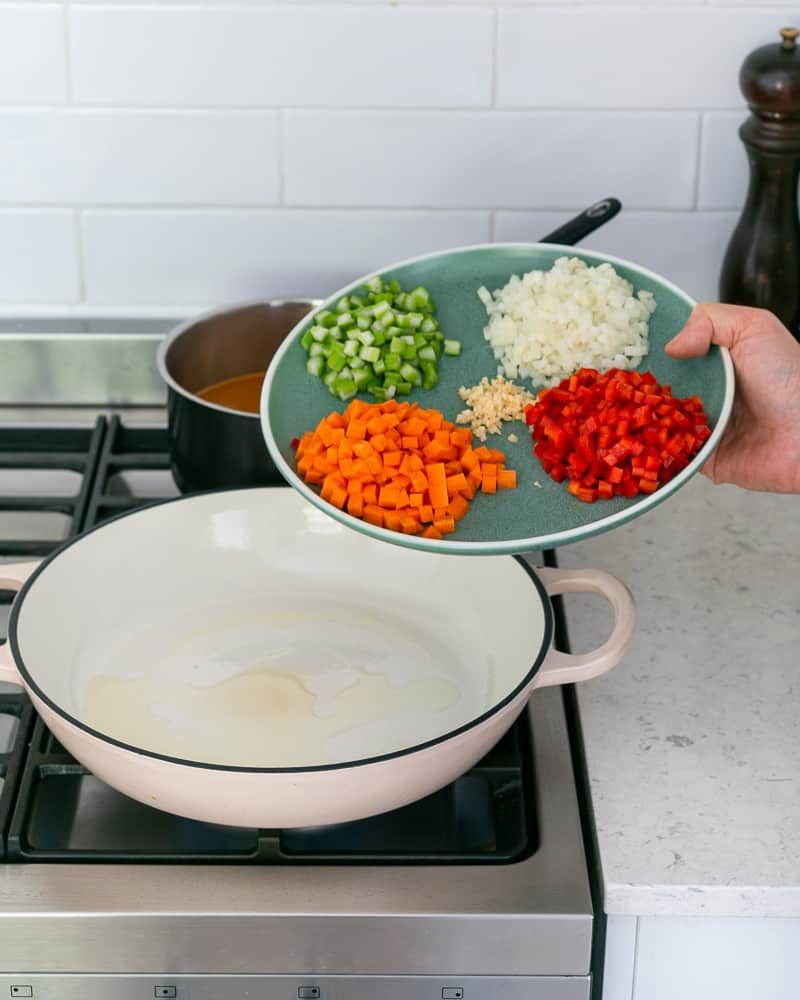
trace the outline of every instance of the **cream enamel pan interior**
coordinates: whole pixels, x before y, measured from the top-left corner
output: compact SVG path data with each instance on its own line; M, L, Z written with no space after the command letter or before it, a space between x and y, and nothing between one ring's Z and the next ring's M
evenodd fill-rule
M535 687L587 679L610 669L621 658L634 630L632 596L618 580L597 571L531 570L523 561L505 556L482 559L434 555L387 545L344 527L287 488L258 488L182 497L116 518L65 545L42 563L0 567L0 587L21 588L12 608L8 643L0 648L0 679L21 682L56 738L95 775L135 799L176 814L216 823L250 827L290 827L342 822L393 809L431 793L471 767L507 731ZM593 590L610 600L616 620L611 638L591 654L570 657L552 650L552 611L547 594Z

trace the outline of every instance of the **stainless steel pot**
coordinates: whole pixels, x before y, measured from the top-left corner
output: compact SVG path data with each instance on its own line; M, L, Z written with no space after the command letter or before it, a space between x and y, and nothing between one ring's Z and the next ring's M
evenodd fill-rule
M265 369L279 345L295 324L315 306L314 299L260 301L213 311L178 326L160 345L157 356L158 369L167 387L168 439L173 477L182 493L219 488L283 483L283 479L265 448L259 425L259 414L239 411L204 400L197 395L200 390L227 379Z

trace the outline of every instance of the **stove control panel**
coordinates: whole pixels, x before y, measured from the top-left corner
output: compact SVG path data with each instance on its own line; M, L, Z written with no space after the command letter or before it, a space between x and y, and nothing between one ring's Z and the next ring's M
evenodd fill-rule
M97 974L0 975L0 1000L159 1000L377 1000L535 1000L590 1000L590 977L529 976L495 976L447 978L432 976L361 976L337 975L315 978L284 975L192 975L158 979L138 974L111 975Z

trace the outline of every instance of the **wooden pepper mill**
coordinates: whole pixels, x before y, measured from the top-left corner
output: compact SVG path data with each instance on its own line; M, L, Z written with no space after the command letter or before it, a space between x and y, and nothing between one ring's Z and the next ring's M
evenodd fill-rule
M800 48L796 47L800 30L785 27L780 33L782 42L758 48L745 59L740 72L740 86L752 114L741 126L739 134L746 148L750 169L749 187L744 209L727 248L719 282L720 299L724 302L761 307L773 311L800 340L800 222L798 218L798 177L800 173Z

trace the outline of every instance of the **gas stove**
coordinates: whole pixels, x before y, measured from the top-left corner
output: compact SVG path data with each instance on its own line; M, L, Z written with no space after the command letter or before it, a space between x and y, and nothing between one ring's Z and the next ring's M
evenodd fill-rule
M57 743L19 690L0 685L0 998L129 998L355 1000L429 998L433 1000L587 1000L592 988L592 949L599 919L592 900L570 735L574 733L569 690L542 688L509 734L469 773L430 798L387 815L330 828L286 831L230 829L184 820L130 801L92 776ZM47 555L59 542L122 511L178 493L168 470L162 392L153 365L156 343L170 324L165 321L111 324L97 320L64 324L7 323L0 339L0 561ZM0 634L13 595L0 593ZM534 565L555 561L553 552L530 556Z

